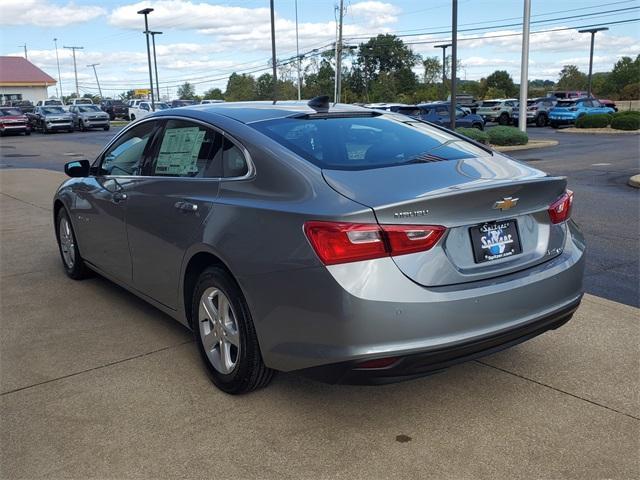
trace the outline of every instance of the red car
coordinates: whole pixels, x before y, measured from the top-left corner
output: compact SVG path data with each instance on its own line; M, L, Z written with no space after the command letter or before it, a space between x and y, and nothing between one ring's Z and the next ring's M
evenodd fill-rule
M26 135L31 135L31 127L26 116L18 109L14 107L0 107L0 136L3 136L8 133L23 133Z

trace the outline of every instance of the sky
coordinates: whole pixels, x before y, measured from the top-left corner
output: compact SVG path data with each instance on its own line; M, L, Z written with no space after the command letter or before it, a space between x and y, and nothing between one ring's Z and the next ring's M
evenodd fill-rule
M126 90L149 87L144 18L137 11L148 7L155 8L148 18L150 30L164 32L155 37L161 95L174 98L179 85L187 81L195 84L198 94L216 86L224 91L228 77L232 72L260 74L269 70L271 51L269 0L156 0L140 1L106 0L0 0L0 51L2 55L23 56L25 43L29 60L58 80L55 43L57 37L62 92L67 96L75 90L72 54L65 46L82 46L76 53L80 93L99 93L93 71L88 65L95 63L104 96L115 97ZM640 53L640 0L532 0L529 69L529 78L556 80L563 65L575 63L583 72L588 70L590 35L576 32L581 27L606 24L610 30L596 34L593 72L609 71L620 56L635 56ZM462 66L458 74L460 79L478 80L498 69L507 71L519 82L521 57L523 0L458 0L458 56ZM356 45L380 33L397 34L421 56L441 56L441 50L433 47L451 40L451 0L345 0L344 40L347 45ZM328 49L335 40L337 0L297 0L300 54ZM296 55L296 0L275 0L277 58L283 61ZM59 85L48 90L53 97L61 94Z

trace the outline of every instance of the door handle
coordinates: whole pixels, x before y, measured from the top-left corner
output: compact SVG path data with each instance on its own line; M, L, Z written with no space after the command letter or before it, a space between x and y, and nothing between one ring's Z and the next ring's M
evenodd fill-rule
M113 201L116 203L118 203L127 199L127 194L123 192L115 192L112 197Z
M183 201L179 201L174 204L175 208L182 211L189 212L196 212L198 209L198 205L190 202Z

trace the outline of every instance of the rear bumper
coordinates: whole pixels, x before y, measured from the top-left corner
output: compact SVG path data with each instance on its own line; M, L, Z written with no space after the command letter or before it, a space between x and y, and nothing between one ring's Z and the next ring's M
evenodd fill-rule
M360 368L360 362L352 361L304 369L298 372L315 380L328 383L353 384L379 384L390 383L420 377L441 371L451 366L498 352L524 342L549 330L557 329L569 321L580 304L582 294L578 299L566 306L550 314L531 322L497 334L440 349L435 349L402 357L389 366L382 368Z
M406 277L390 258L323 267L288 270L238 279L252 313L263 358L267 366L282 371L300 370L317 378L325 376L332 381L357 381L349 378L371 375L371 371L345 374L358 362L385 357L402 357L403 361L373 375L388 378L421 375L448 365L516 344L551 328L556 328L569 318L581 299L584 268L584 240L576 226L569 221L567 238L562 253L551 259L528 269L485 280L440 287L423 287ZM325 366L330 373L320 373Z

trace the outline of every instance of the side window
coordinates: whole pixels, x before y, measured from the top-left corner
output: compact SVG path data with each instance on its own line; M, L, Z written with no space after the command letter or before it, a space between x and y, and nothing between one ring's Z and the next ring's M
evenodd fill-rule
M442 117L447 116L448 116L448 111L446 107L437 107L436 110L437 115Z
M248 165L244 154L241 149L227 138L224 139L223 164L223 177L228 178L245 176L248 172Z
M591 102L593 107L602 107L603 105L597 100L592 100Z
M223 137L219 132L194 123L182 120L168 120L159 143L160 145L155 157L143 174L151 176L188 177L205 178L216 178L222 176L223 158Z
M101 175L114 175L118 176L137 175L139 174L140 165L147 146L157 125L157 122L145 122L129 130L103 154L100 170Z

